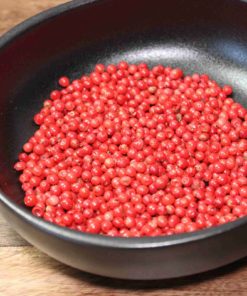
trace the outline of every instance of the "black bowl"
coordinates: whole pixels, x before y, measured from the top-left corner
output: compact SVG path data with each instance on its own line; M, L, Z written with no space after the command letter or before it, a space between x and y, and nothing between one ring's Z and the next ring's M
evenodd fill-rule
M167 65L182 67L187 73L198 72L206 72L219 82L233 85L235 98L246 106L247 80L247 5L244 1L230 0L201 1L195 0L157 0L153 1L137 0L92 0L90 1L74 1L47 11L21 24L0 39L0 76L1 88L0 111L0 189L0 207L3 214L17 232L32 244L51 256L67 264L85 271L105 276L129 279L155 279L177 277L205 271L230 263L247 255L247 217L225 225L193 233L166 237L144 238L113 238L96 235L84 234L53 225L31 215L22 204L23 194L18 183L18 176L12 169L22 145L35 129L31 119L39 109L51 90L57 87L56 81L60 75L67 74L72 77L77 77L83 72L89 72L97 62L112 63L125 60L134 64L145 60L150 66L160 63Z

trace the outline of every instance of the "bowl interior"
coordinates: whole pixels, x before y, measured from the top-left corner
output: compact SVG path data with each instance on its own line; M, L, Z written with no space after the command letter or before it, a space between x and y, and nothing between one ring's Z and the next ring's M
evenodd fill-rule
M57 81L60 76L65 74L73 78L77 78L91 71L96 63L116 63L123 60L133 63L146 62L151 66L157 64L169 65L183 68L187 74L195 72L210 74L215 80L222 84L231 84L234 88L234 98L247 107L247 21L246 14L247 4L242 1L220 0L214 1L214 7L205 1L189 0L157 1L127 0L100 0L81 6L81 1L67 5L68 11L64 12L64 6L41 15L16 29L0 40L0 79L1 83L0 114L0 187L3 192L17 203L21 203L23 194L18 183L18 175L12 168L24 142L29 138L36 128L32 121L33 115L38 112L45 98L48 98L51 90L58 88Z

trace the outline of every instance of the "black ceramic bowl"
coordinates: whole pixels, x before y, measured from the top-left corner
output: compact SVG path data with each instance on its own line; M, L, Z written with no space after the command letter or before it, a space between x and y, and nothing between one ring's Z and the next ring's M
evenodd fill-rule
M60 75L65 74L75 78L83 72L89 72L97 62L112 63L124 60L134 63L145 61L152 65L160 63L165 65L180 66L188 73L195 72L206 72L219 82L233 85L236 99L246 106L247 86L247 2L235 0L216 0L212 1L186 0L156 0L152 1L138 0L92 0L90 1L74 1L43 13L18 26L0 39L0 82L1 86L0 97L0 204L1 212L17 232L32 244L49 255L67 264L85 271L105 276L129 279L157 279L184 276L216 268L246 256L247 252L247 217L225 225L193 233L167 237L145 238L113 238L96 235L84 234L55 226L33 216L22 205L23 194L18 183L18 177L12 167L23 144L35 129L31 118L40 108L43 100L53 88L57 87L56 81Z

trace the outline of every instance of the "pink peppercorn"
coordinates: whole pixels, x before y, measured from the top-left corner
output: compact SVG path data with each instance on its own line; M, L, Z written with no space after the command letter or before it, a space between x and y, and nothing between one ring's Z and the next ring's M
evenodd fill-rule
M233 91L230 85L220 87L205 74L196 73L185 77L181 69L159 66L149 69L147 64L131 65L124 61L116 65L108 65L98 64L90 75L72 81L66 76L61 77L58 83L61 88L50 93L50 99L45 101L42 109L34 117L34 122L40 127L25 144L14 167L21 174L19 178L25 193L24 202L26 206L31 208L34 215L61 226L84 232L114 236L131 237L169 235L195 231L233 221L247 215L247 110L229 97Z

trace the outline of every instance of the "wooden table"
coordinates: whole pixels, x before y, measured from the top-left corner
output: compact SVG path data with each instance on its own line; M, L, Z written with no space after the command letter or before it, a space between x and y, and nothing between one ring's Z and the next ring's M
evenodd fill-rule
M10 228L0 215L0 296L16 296L20 294L24 296L69 295L75 296L88 295L126 295L127 293L131 295L143 295L148 294L154 296L160 295L177 296L201 296L205 295L210 296L247 296L247 258L223 268L203 274L181 279L145 282L133 281L134 282L109 279L87 274L66 266L50 258L31 246ZM67 2L60 0L0 0L0 35L19 22L43 10L61 3Z

